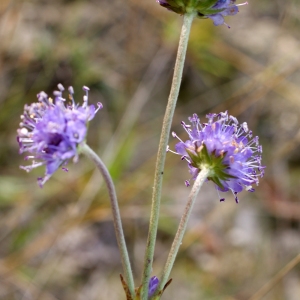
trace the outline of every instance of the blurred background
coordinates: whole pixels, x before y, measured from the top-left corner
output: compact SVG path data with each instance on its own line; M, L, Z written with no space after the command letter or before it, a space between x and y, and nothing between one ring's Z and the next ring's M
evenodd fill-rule
M18 167L27 163L18 153L16 135L24 105L35 101L37 93L42 90L51 95L58 83L74 86L76 102L82 102L82 85L90 86L90 103L102 102L104 107L89 125L88 142L108 165L116 184L125 231L137 285L140 281L149 219L154 167L161 125L170 87L182 17L161 7L153 0L51 0L1 0L0 5L0 293L0 300L78 300L125 299L119 278L122 271L112 223L108 195L100 176L90 161L83 156L77 164L70 163L68 174L59 169L41 190L35 179L45 173L41 167L28 174ZM297 257L291 269L288 264L300 251L300 198L299 194L300 174L300 71L300 2L296 0L250 0L248 6L242 6L236 16L225 18L231 29L224 26L214 27L211 20L196 19L193 23L180 95L172 129L185 140L185 135L179 123L195 112L204 120L205 114L227 110L242 122L246 121L263 145L263 164L267 166L266 173L255 193L241 193L238 206L230 193L226 197L226 201L221 203L212 183L206 183L198 198L172 274L173 282L166 291L163 299L250 300L300 300L300 268ZM158 276L163 266L190 189L184 186L184 180L190 178L186 164L170 152L167 156L164 178L161 213L153 273ZM271 290L264 298L254 294L284 267L292 270L281 274ZM170 138L170 147L174 149L176 139Z

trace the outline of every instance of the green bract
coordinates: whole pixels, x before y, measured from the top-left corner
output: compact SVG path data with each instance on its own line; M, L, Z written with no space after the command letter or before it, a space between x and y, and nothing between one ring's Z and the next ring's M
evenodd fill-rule
M219 188L224 189L224 187L221 181L226 181L232 178L236 178L236 176L231 175L225 170L228 169L229 165L223 162L224 158L226 155L225 151L222 155L217 156L214 150L210 155L207 150L205 143L195 150L190 151L189 149L185 149L191 160L191 166L200 170L204 167L208 168L210 171L209 175L207 179L213 181Z
M217 0L158 0L161 6L166 7L166 8L175 12L182 15L186 13L197 12L197 13L199 17L203 17L207 14L209 14L216 13L220 11L220 9L215 10L210 8L213 6L219 1Z

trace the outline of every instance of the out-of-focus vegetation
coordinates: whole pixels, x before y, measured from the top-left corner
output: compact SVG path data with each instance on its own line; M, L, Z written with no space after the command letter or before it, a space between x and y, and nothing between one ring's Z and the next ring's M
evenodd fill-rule
M69 172L58 171L41 190L35 179L45 171L41 168L27 174L18 167L26 163L18 153L16 134L24 104L35 101L37 92L43 90L50 95L58 83L74 86L77 102L81 101L83 84L89 86L91 103L101 101L104 107L90 124L88 142L109 166L116 184L124 225L137 285L139 285L148 225L154 166L161 124L168 95L182 18L162 8L153 0L89 0L14 0L1 0L0 5L0 276L0 299L69 300L124 299L119 277L121 267L113 229L107 192L92 164L83 156L76 165L69 164ZM203 119L206 113L228 110L240 120L247 122L264 147L263 160L267 166L266 173L255 193L243 193L240 197L240 204L236 205L232 196L227 194L225 203L219 203L213 184L207 183L199 196L182 246L172 274L173 282L164 294L164 299L247 300L300 252L300 198L299 194L300 174L300 71L300 3L296 0L285 1L250 0L248 6L241 7L238 15L225 19L231 26L231 30L224 26L214 27L211 20L195 20L192 29L180 97L172 129L185 138L179 122L193 113L198 113ZM187 166L176 156L169 153L166 164L160 223L153 274L158 275L164 263L189 191L183 183L189 176ZM296 266L278 281L264 299L271 300L298 300L300 293L300 267ZM174 146L175 140L171 138L170 147Z

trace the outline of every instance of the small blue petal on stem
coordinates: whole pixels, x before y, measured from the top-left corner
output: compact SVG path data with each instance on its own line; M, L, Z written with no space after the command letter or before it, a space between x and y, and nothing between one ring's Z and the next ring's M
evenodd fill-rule
M155 292L157 288L159 283L159 279L155 276L154 276L150 279L149 283L148 296L149 298L154 295Z

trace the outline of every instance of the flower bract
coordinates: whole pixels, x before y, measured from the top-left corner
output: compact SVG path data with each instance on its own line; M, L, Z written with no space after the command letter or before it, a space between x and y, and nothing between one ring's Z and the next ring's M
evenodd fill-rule
M238 6L249 4L247 2L240 4L235 4L236 0L157 0L158 3L169 10L177 13L182 15L187 13L196 12L198 18L208 18L212 19L215 26L225 24L229 29L230 27L227 23L226 25L224 18L225 16L234 15L239 13Z
M85 92L82 105L76 104L73 97L74 91L72 87L69 87L69 101L63 98L64 87L59 83L58 90L54 92L54 100L48 96L45 92L40 92L37 96L38 102L29 105L25 105L23 114L21 118L20 128L17 131L18 135L17 138L20 148L20 153L28 152L31 154L26 156L25 160L32 159L32 164L27 166L21 166L22 169L29 171L40 166L45 165L46 169L44 177L37 179L40 186L44 184L59 167L63 167L63 170L68 170L64 167L72 157L75 163L78 159L78 146L86 139L87 128L88 122L93 119L97 111L103 106L99 102L97 110L94 105L88 105L88 87L82 87Z
M200 171L204 167L209 169L209 174L207 179L214 182L218 190L222 192L230 191L234 194L236 202L238 202L237 194L244 189L250 192L254 191L252 184L258 185L259 181L259 177L263 176L265 167L261 165L261 159L262 147L257 136L253 138L252 133L248 128L247 123L239 124L235 117L229 116L227 112L207 115L208 122L201 124L200 120L196 114L189 118L190 124L182 123L182 125L188 135L189 139L184 142L173 132L173 136L178 138L181 141L175 145L175 153L181 155L182 159L188 162L189 171L192 175L192 179L195 179ZM190 184L190 180L186 180L186 186ZM226 200L220 197L220 201Z

